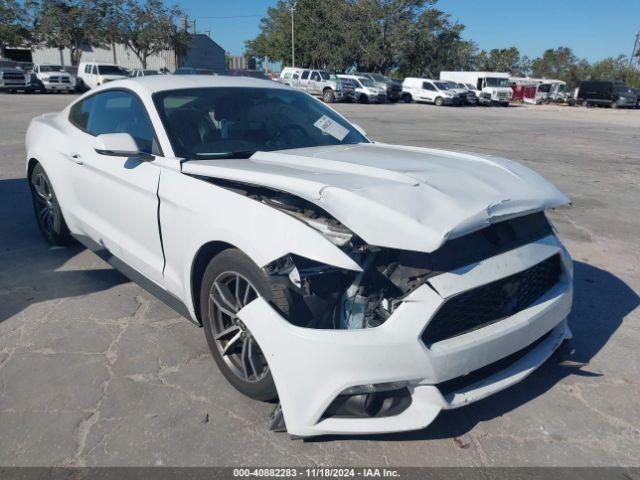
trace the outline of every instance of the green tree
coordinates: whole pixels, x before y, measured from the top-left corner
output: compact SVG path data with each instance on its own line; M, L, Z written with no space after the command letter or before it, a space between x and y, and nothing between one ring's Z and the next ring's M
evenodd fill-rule
M30 0L25 4L34 12L34 25L36 38L47 46L62 49L66 48L70 50L72 64L77 66L83 49L88 46L96 46L102 43L100 26L101 20L95 1L71 0Z
M173 49L179 52L186 50L190 36L177 27L177 19L184 14L178 6L166 7L161 0L147 0L143 3L133 0L124 0L123 10L124 14L121 26L120 38L140 60L143 68L147 68L147 62L149 57L167 49Z
M30 41L31 37L28 22L28 17L27 10L16 0L0 0L0 56L5 57L6 47L13 46L19 46Z
M434 8L428 8L422 12L417 19L405 32L407 40L398 54L398 74L408 76L419 76L438 77L440 70L462 70L472 68L477 47L474 42L466 41L461 38L464 26L458 23L452 23L448 14Z
M530 68L528 57L521 57L519 50L514 45L513 47L498 49L493 49L488 52L481 51L476 58L476 67L478 70L485 71L508 72L514 75L526 75Z

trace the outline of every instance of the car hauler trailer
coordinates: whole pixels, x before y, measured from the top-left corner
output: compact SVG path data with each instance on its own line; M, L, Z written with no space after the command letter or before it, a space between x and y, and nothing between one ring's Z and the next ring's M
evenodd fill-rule
M481 72L449 71L444 71L440 73L440 80L468 83L476 86L479 92L478 97L478 103L486 105L497 104L508 106L513 94L509 80L509 74L502 72Z

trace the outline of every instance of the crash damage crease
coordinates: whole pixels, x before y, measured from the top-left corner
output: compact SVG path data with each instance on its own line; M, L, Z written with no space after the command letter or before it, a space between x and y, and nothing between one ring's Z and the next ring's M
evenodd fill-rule
M289 311L275 307L283 317L295 326L319 329L356 329L377 327L386 321L407 295L423 284L438 292L428 281L431 277L481 260L518 247L552 234L552 228L542 211L494 223L472 233L448 241L432 253L417 252L372 246L367 244L319 206L295 195L266 187L211 177L199 177L204 180L277 209L307 224L327 237L363 268L360 273L320 263L294 254L284 256L266 265L263 269L273 284L285 293Z

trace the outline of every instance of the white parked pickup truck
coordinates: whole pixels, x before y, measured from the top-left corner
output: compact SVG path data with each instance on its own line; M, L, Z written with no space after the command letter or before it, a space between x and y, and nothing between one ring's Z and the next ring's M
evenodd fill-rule
M60 91L72 93L75 91L75 79L73 79L71 74L66 71L62 65L36 64L33 68L33 73L36 77L38 86L41 92Z
M125 79L130 75L121 67L112 64L97 62L83 62L79 64L78 73L78 79L79 85L82 90L88 90L104 84L111 81Z
M476 72L454 71L444 71L440 73L440 80L457 82L474 85L479 92L478 97L478 103L486 105L497 104L508 106L513 94L510 84L508 73L500 72Z
M284 67L280 73L279 82L289 86L303 90L312 95L321 97L325 103L333 103L334 101L351 100L354 93L354 87L352 83L348 81L339 79L335 76L324 70L319 70L290 67Z

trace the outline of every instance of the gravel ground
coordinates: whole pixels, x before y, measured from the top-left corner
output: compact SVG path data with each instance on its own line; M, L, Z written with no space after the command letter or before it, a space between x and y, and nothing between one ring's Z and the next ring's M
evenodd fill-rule
M305 442L267 431L267 418L273 406L245 399L227 384L211 360L203 333L83 248L49 248L38 235L24 177L24 135L31 116L60 109L73 98L65 95L0 95L0 414L0 465L206 465L217 466L246 465L535 466L639 465L640 442L640 314L638 309L640 288L640 215L640 112L563 107L441 108L424 105L336 105L337 109L379 141L490 153L520 161L545 175L573 199L573 207L553 213L552 218L575 261L575 306L569 321L574 333L575 355L561 364L550 361L519 385L464 409L442 413L429 428L416 432L387 436L323 438Z

